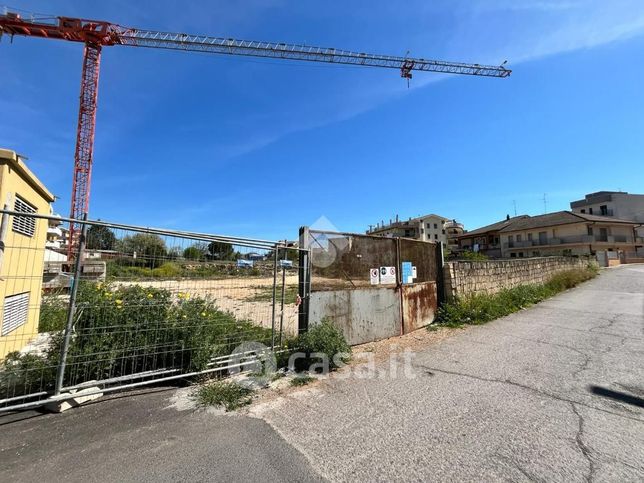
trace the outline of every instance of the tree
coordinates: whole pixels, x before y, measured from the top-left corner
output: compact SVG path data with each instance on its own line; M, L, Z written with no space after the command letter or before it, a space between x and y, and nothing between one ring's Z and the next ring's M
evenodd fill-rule
M215 241L209 243L207 250L209 256L216 260L235 260L236 256L235 251L232 245L228 243L222 242L213 242Z
M186 248L183 252L183 258L190 260L197 260L205 258L206 252L201 247L194 245Z
M146 233L138 233L123 238L118 244L119 251L126 253L139 261L140 259L140 264L154 269L164 263L164 259L167 255L167 250L164 240L158 235Z
M86 245L87 249L98 250L113 250L116 243L116 238L113 232L108 227L100 225L91 225L87 232Z

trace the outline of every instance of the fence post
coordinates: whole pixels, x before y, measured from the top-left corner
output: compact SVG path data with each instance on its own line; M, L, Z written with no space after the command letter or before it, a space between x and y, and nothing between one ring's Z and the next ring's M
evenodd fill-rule
M285 294L285 279L286 275L285 271L286 267L282 265L282 276L281 299L281 309L280 313L279 334L279 345L282 346L283 322L284 316ZM285 259L288 259L288 250L289 249L285 248ZM285 239L285 247L288 245Z
M437 247L436 253L437 261L437 300L439 307L445 300L445 291L444 268L444 253L443 244L444 243L440 242Z
M300 298L300 303L298 313L298 334L307 332L309 323L309 301L311 277L311 267L310 236L308 227L301 227L299 231L299 238L300 258L298 270L298 294Z
M87 232L87 216L86 212L83 216L82 227L79 240L78 251L76 256L75 265L70 294L69 306L67 316L67 320L61 352L61 357L57 372L54 395L59 395L63 386L67 355L71 339L74 318L76 310L76 302L82 267L82 258L85 248L85 244ZM68 243L72 243L71 239Z
M274 248L274 255L273 278L272 303L271 333L271 349L274 349L275 345L275 327L276 305L276 295L277 297L276 288L277 280L278 260L278 256L279 246L277 243Z
M404 299L402 281L401 239L402 238L396 236L395 241L395 256L396 274L396 278L397 290L399 290L400 302L399 314L400 326L400 335L404 335L405 331L404 308Z

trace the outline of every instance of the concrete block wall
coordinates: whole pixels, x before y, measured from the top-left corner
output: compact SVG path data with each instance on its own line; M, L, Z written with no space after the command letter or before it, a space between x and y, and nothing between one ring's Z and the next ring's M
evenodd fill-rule
M540 257L533 258L502 260L474 261L463 261L447 262L444 266L444 272L445 294L446 298L481 293L486 293L490 294L498 292L505 288L510 288L527 284L538 284L546 282L556 273L577 268L585 268L590 261L585 258L557 257Z

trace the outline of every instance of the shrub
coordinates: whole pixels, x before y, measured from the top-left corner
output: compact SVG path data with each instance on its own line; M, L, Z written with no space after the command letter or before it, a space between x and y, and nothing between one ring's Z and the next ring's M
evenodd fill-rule
M39 319L38 332L46 332L59 331L64 329L67 321L68 306L68 302L67 298L58 294L53 294L51 295L44 295L41 300Z
M311 328L306 332L300 335L295 342L296 346L299 350L307 355L307 359L301 362L310 365L311 361L311 354L315 352L326 354L329 359L329 367L332 369L337 367L333 359L336 354L350 354L351 349L344 336L340 330L333 326L329 319L325 318L320 324ZM341 361L346 362L349 357L345 357Z
M119 286L82 282L79 287L77 314L68 354L64 385L71 385L94 379L100 379L159 369L180 369L187 372L204 370L212 357L230 354L235 347L248 339L270 345L271 330L257 326L251 322L237 320L232 314L219 310L212 301L184 296L176 300L169 291L137 285ZM5 359L0 367L0 395L19 396L33 386L32 375L36 374L46 387L52 387L64 333L60 331L52 336L49 352L41 356L17 353ZM48 367L54 367L53 371L44 371ZM20 377L26 380L19 384Z
M506 289L494 294L477 294L456 298L442 305L437 312L436 323L445 326L456 327L466 324L481 324L510 314L537 303L562 291L573 287L596 276L597 269L594 265L592 268L578 269L561 272L555 275L545 284L523 285L510 289Z
M212 383L202 386L197 390L196 395L197 402L203 406L223 406L226 411L231 411L252 403L253 390L249 387L243 386L238 383L231 381L217 381Z
M295 377L290 381L290 385L294 387L296 387L303 386L308 384L314 380L314 378L307 374L303 374L305 375L299 375Z
M0 398L7 398L35 392L45 391L49 391L54 389L57 368L58 356L58 346L55 346L56 351L52 350L50 355L40 356L32 354L21 354L16 351L7 354L0 365Z
M176 263L172 262L166 262L159 267L151 270L151 275L156 278L173 278L180 277L182 273L182 269L180 265Z
M479 252L469 251L465 251L460 253L456 256L456 259L462 260L479 261L484 261L488 260L488 256L484 254Z

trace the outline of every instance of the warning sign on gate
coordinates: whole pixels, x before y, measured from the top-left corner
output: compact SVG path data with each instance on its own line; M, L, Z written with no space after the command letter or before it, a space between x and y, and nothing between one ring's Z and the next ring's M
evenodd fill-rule
M396 267L380 267L380 284L396 284Z
M370 277L371 285L377 285L380 283L379 270L378 268L371 268L370 271Z

